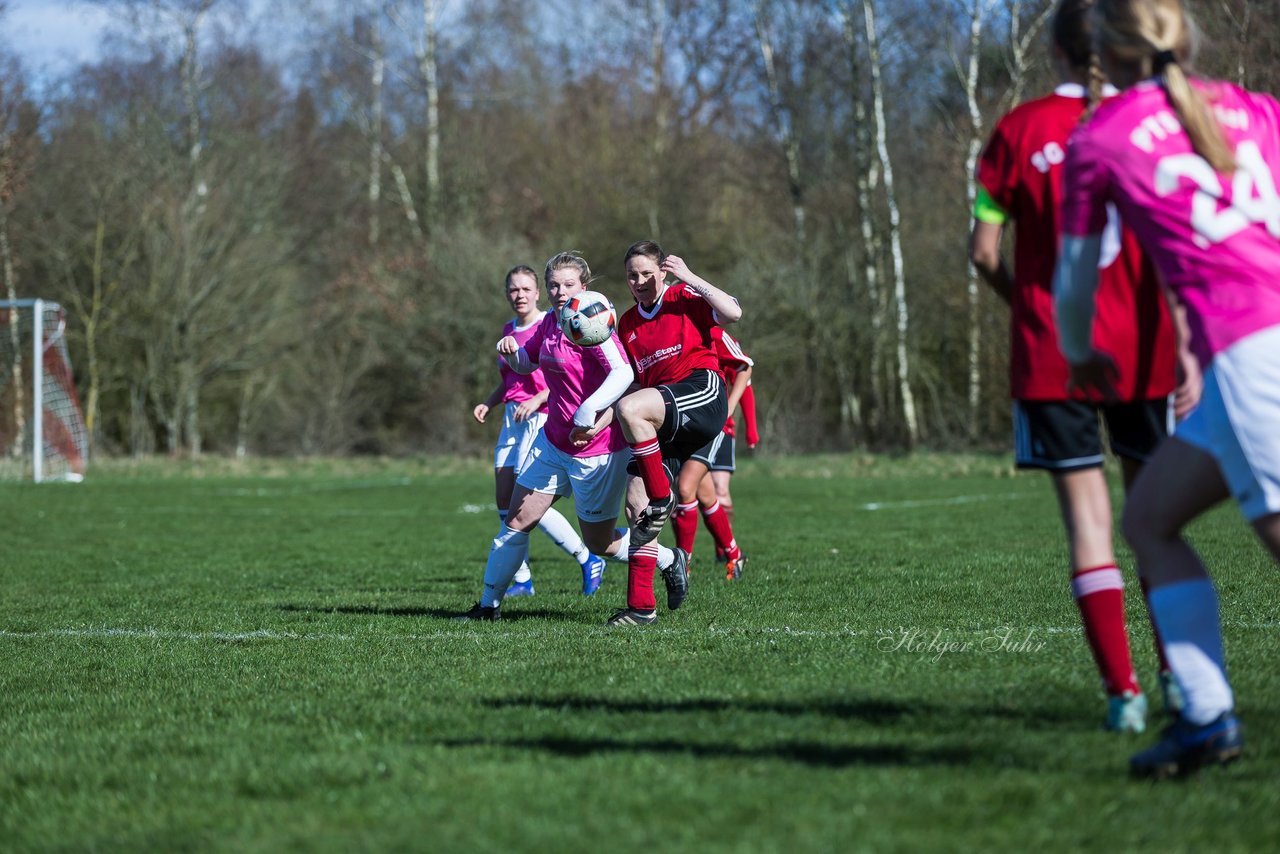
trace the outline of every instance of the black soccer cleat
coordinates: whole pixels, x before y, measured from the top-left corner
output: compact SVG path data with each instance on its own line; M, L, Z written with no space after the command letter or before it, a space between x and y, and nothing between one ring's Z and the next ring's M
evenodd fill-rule
M476 621L499 621L501 618L501 604L490 607L485 607L478 601L468 612L453 617L452 619L459 622Z
M638 515L630 530L630 548L635 549L652 542L660 533L675 507L674 494L661 501L651 501Z
M669 610L677 610L688 595L688 574L689 554L682 549L676 548L674 552L674 561L667 567L660 570L663 579L667 590L667 602Z
M1163 731L1161 740L1150 748L1131 757L1130 770L1133 777L1159 780L1193 773L1205 765L1218 764L1225 765L1239 758L1242 752L1243 741L1239 722L1232 713L1226 712L1210 723L1200 726L1191 723L1180 717Z
M657 615L656 610L644 611L628 607L617 610L606 622L606 627L623 627L649 625L657 622Z

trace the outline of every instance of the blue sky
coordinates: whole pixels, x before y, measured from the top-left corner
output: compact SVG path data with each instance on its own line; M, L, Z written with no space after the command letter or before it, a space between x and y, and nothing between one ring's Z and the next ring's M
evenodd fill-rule
M100 38L109 16L104 10L76 0L7 0L7 12L0 22L5 44L20 56L27 68L34 72L56 75L96 56Z

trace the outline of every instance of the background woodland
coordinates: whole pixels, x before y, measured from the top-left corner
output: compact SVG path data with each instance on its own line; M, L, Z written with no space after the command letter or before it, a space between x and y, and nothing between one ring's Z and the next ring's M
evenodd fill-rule
M116 21L97 61L55 78L24 67L0 20L0 282L9 297L44 297L64 304L77 384L97 455L477 453L491 446L494 431L469 415L497 381L493 344L506 318L502 274L518 262L536 268L560 249L580 249L619 308L630 305L620 262L628 244L648 236L739 297L747 313L735 332L754 359L764 448L770 452L1007 445L1007 309L977 281L966 259L974 161L994 120L1012 105L1050 89L1046 0L473 0L251 3L240 0L100 0ZM1200 70L1270 92L1280 91L1280 5L1270 0L1204 0L1190 3L1207 35Z

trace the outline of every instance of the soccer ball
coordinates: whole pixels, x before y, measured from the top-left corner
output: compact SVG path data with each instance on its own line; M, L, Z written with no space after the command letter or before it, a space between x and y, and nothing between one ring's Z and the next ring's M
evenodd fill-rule
M585 291L570 298L559 312L559 322L562 330L571 342L579 346L598 346L611 337L615 327L615 311L609 299L599 292Z

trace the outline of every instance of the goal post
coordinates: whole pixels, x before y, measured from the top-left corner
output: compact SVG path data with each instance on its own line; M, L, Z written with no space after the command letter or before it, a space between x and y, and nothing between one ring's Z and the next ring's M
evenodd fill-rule
M0 479L29 479L36 481L78 481L83 478L88 454L88 437L75 386L65 339L66 313L58 303L39 299L18 300L0 300Z

